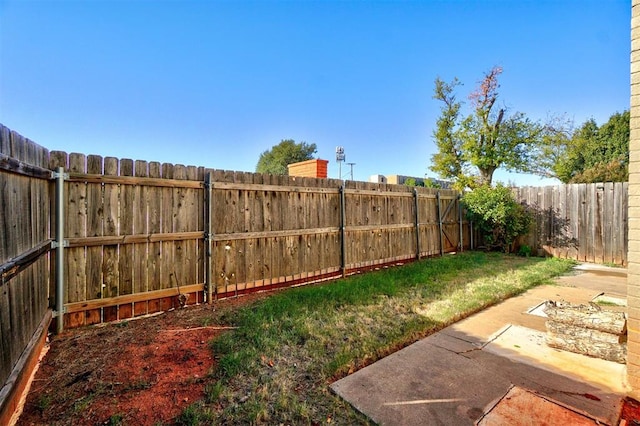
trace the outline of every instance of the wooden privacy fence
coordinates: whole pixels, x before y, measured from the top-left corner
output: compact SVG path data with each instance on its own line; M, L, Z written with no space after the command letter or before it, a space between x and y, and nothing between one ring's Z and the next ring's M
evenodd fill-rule
M532 248L535 254L574 259L581 261L622 265L627 265L628 229L627 217L628 203L628 183L611 183L574 184L554 186L514 188L514 193L518 201L534 214L534 225L531 233L520 241Z
M131 317L251 291L321 281L387 265L473 247L469 223L465 222L457 191L324 179L290 177L212 170L206 168L50 151L0 125L0 384L0 424L7 423L19 393L43 343L53 315L51 308L61 301L64 326L72 327ZM535 214L535 229L523 241L537 253L604 263L626 264L627 234L627 184L601 184L513 189L518 199ZM60 199L64 208L63 235L53 235L56 221L53 199ZM58 259L64 267L63 284L56 290L55 269ZM62 191L54 190L55 172L60 167L63 171ZM64 255L56 259L54 238L63 240ZM64 300L55 300L57 290L64 290Z
M311 178L299 178L214 170L197 167L50 151L0 125L0 382L0 424L4 424L36 358L53 317L59 326L71 327L127 318L246 292L331 279L364 270L470 247L470 230L463 218L459 198L456 191ZM64 213L58 219L54 205L63 207ZM57 219L61 220L62 232L57 233Z
M0 424L7 424L17 404L17 397L25 385L30 370L37 360L38 350L44 343L51 316L49 309L48 291L50 266L48 252L51 246L49 220L51 176L48 166L48 151L0 124L0 366Z
M462 217L457 191L390 185L233 172L150 162L58 152L50 153L50 168L64 167L68 174L64 197L67 210L64 231L67 244L65 260L65 326L70 327L132 317L171 308L179 302L193 303L253 291L329 279L380 266L453 251L469 246L469 229Z

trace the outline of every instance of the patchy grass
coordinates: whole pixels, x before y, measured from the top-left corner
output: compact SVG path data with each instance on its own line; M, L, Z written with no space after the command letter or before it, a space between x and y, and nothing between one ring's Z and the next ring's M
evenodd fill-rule
M367 424L367 420L339 398L330 393L328 386L331 382L375 361L472 313L540 284L549 283L550 279L567 271L574 263L565 260L516 257L493 253L470 252L433 259L429 259L403 266L355 276L323 285L302 287L281 292L242 308L225 312L217 321L238 327L212 341L212 349L217 358L217 368L205 390L204 401L190 406L177 420L181 424L197 424L204 422L218 424L256 423L275 424Z

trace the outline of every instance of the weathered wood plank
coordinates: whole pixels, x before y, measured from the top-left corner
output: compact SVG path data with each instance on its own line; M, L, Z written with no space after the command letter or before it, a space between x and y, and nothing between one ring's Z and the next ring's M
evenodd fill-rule
M281 192L302 193L338 193L338 189L330 187L303 187L290 185L288 183L280 183L277 175L261 174L264 183L250 183L234 182L233 179L220 178L216 178L216 188L220 190L257 191ZM223 175L227 174L228 175L234 173L229 171L215 170L215 172Z
M559 209L558 207L560 203L560 196L559 191L557 186L551 186L551 194L549 210L550 222L551 220L550 232L551 254L555 257L560 255L560 243L558 240L560 225Z
M8 261L11 257L15 257L15 249L11 247L10 236L10 228L12 220L12 211L10 203L11 198L12 184L10 176L4 173L0 173L0 196L3 201L0 205L0 264Z
M615 200L614 195L614 185L611 181L604 184L603 205L603 220L604 224L603 231L603 262L608 263L614 263L613 247L614 229L613 225L614 205Z
M119 235L130 235L134 233L134 216L136 207L134 203L134 188L129 185L121 185L119 197ZM120 254L119 261L119 295L132 294L134 289L133 274L133 261L134 247L130 245L123 245L119 247ZM119 172L120 176L133 176L134 172L134 163L132 159L120 159ZM125 311L121 308L119 314L120 318L132 317L132 312Z
M103 226L105 220L104 211L104 197L102 185L96 184L87 184L87 226L86 237L100 237L104 235ZM86 247L87 263L87 300L102 298L103 288L102 290L103 279L102 275L103 253L103 247ZM94 154L87 157L87 172L94 174L103 174L103 158ZM92 324L95 319L95 317L91 319Z
M558 220L556 228L556 244L558 248L556 255L561 258L567 258L569 247L568 233L569 231L568 227L567 204L567 185L560 185L555 187L558 194L558 197L556 211L557 220Z
M195 283L205 283L206 249L204 238L195 241L195 248L196 252L194 261L195 265ZM204 232L208 232L205 222L205 195L206 191L204 187L194 191L195 204L195 209L197 213L196 217L195 230L200 230ZM195 178L204 182L205 178L205 167L197 168L197 172Z
M85 183L75 182L70 182L67 186L67 190L65 196L66 206L65 211L66 215L65 222L65 237L86 237L87 233L87 207L86 203L87 189ZM65 269L65 281L66 285L65 296L65 303L69 303L87 300L86 251L85 247L79 247L66 250ZM69 171L82 173L86 171L86 156L82 154L73 153L69 155Z
M103 286L101 296L103 298L114 297L119 295L119 259L118 244L105 245L103 249L102 272ZM103 232L104 236L115 236L119 234L119 202L120 186L115 184L105 184L103 188L104 215ZM118 160L113 157L104 157L104 174L109 176L118 174ZM105 321L110 316L105 315Z
M109 298L92 300L88 301L70 304L66 306L68 313L79 313L89 310L112 307L116 307L119 305L130 305L144 301L157 299L167 297L176 297L176 290L172 288L150 291L146 293L140 293L113 297ZM204 290L202 284L189 285L181 288L184 293L191 293Z
M10 136L11 130L5 126L1 124L0 125L0 153L10 156Z
M571 207L570 220L572 244L571 254L573 259L580 260L580 239L582 233L580 227L580 212L582 207L580 197L580 188L576 185L570 185L571 203Z
M170 288L174 286L174 281L173 277L174 271L175 254L176 248L174 242L161 242L161 270L160 274L161 278L161 289ZM174 190L171 188L162 188L162 201L161 224L161 233L169 233L173 232L174 220L173 221ZM162 172L162 177L166 179L174 179L174 168L173 164L163 163L161 167Z
M26 343L26 339L27 331L25 322L26 318L23 314L24 301L22 275L18 275L3 287L8 290L10 310L9 308L10 331L12 330L10 347L11 359L15 362L19 357Z
M149 234L157 234L162 232L162 222L163 204L165 200L163 199L164 193L159 187L150 187L147 189L148 227ZM150 241L148 245L148 287L149 291L159 290L161 287L161 264L162 260L161 253L161 242ZM159 179L161 176L161 165L157 161L148 163L149 177Z
M587 254L586 261L591 262L596 262L596 255L595 248L597 244L597 230L598 226L597 221L597 206L596 185L587 185L587 205L588 209L587 214L588 227L587 242Z
M188 188L184 190L185 198L184 198L186 210L185 226L187 231L200 232L204 232L203 226L202 193L202 187L197 189L193 188ZM197 261L203 259L199 256L198 249L198 243L203 240L188 240L184 243L186 259L184 280L185 284L189 285L203 282L203 280L198 280L198 272L199 266ZM193 166L186 167L185 179L192 181L197 181L197 168Z
M0 285L8 281L21 272L25 270L50 250L51 244L51 240L46 240L25 252L24 252L19 255L0 265Z
M190 232L162 233L131 235L107 236L68 238L68 247L87 247L117 244L123 245L128 244L139 244L159 242L172 241L197 240L203 238L203 232L199 231L192 231ZM233 239L242 239L241 236ZM222 238L226 234L221 234ZM238 235L236 234L228 234L229 235Z
M152 178L136 177L127 175L119 176L110 176L92 175L81 173L69 173L69 182L80 182L106 184L129 185L133 186L137 185L150 186L154 186L164 188L202 188L203 183L198 181L193 181L177 180L170 178ZM124 159L126 163L134 160Z
M605 255L604 252L605 249L604 244L605 237L604 233L605 223L604 212L605 208L604 201L604 196L605 188L604 184L598 184L594 186L595 195L594 204L594 261L598 263L603 263Z
M172 191L172 214L173 218L172 228L174 232L183 232L188 229L187 222L188 213L187 198L187 190L183 188L174 188ZM187 245L185 241L174 242L174 257L172 286L184 286L189 284L186 280L189 258L188 260ZM173 178L177 180L186 180L186 169L184 165L176 164L173 170L174 174Z
M588 243L589 235L590 235L588 219L587 190L586 184L577 184L578 210L578 227L579 231L578 238L578 260L583 261L587 260Z
M51 180L51 171L46 168L32 165L13 158L5 154L0 154L0 171L4 172L8 172L25 176L46 180Z
M7 378L10 374L15 362L11 348L17 344L12 341L13 331L11 325L11 308L8 285L0 286L0 383L4 383Z
M148 257L149 243L144 243L136 244L132 247L133 251L133 293L141 293L149 291L148 275L149 275ZM149 232L148 224L149 220L148 195L149 187L140 185L132 186L132 202L134 207L133 218L133 229L135 234L145 234ZM148 164L146 161L136 160L134 164L134 175L137 177L149 177ZM140 304L137 308L139 312L146 311L146 306Z

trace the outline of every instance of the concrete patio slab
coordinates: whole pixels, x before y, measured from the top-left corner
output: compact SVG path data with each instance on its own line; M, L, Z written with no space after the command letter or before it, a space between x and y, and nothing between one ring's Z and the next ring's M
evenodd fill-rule
M626 372L626 365L607 361L549 347L545 342L545 333L543 332L515 325L510 325L501 334L483 348L484 350L499 356L507 357L513 361L529 364L579 381L592 384L597 387L608 389L613 393L622 394L629 390L624 383ZM575 365L581 365L578 370Z
M535 413L548 414L548 407L582 416L590 424L616 424L626 390L624 365L548 348L543 343L545 318L527 313L547 300L564 300L573 303L587 303L604 292L611 295L626 295L626 280L617 267L610 280L604 275L607 271L589 271L561 278L556 286L541 286L476 314L383 359L333 384L332 390L380 425L472 425L480 421L490 425L501 414L501 410L491 413L515 386L523 391L515 396L533 404L527 416L521 416L514 424L543 424L543 417L535 417Z

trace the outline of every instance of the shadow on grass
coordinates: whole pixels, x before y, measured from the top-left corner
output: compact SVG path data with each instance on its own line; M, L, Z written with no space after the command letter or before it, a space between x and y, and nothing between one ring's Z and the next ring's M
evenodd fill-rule
M219 419L249 419L253 422L310 423L328 420L349 423L362 423L363 419L342 401L329 393L327 383L353 372L464 317L549 280L567 270L572 262L553 259L522 258L495 253L468 252L434 259L427 259L406 265L355 276L329 283L291 289L277 293L252 305L230 312L223 316L223 321L239 328L212 341L212 349L219 363L212 377L224 386L216 389L217 399L212 414Z

